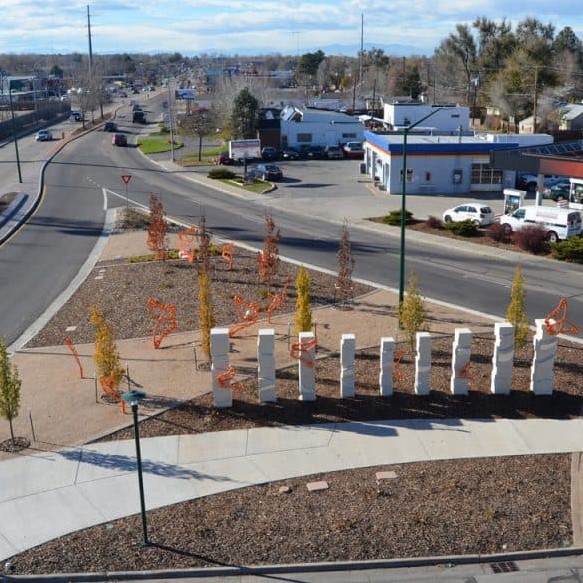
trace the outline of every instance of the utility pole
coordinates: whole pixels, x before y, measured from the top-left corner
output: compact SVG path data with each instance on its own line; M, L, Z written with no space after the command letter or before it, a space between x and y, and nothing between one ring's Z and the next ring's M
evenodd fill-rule
M364 15L365 14L361 13L361 36L359 60L359 85L362 85L363 79L363 45L364 23Z
M92 40L91 34L90 11L90 7L91 6L87 5L87 18L88 38L89 60L89 72L90 80L92 80L93 64Z
M533 134L537 134L537 126L538 104L538 65L535 65L534 80L534 88L533 111Z

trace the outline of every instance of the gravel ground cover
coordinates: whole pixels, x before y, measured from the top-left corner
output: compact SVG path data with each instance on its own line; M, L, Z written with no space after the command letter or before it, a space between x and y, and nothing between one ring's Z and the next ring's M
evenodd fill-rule
M17 573L37 573L160 568L367 559L459 553L486 553L572 545L569 455L558 455L434 462L348 471L302 478L229 492L148 512L153 548L141 549L139 516L91 528L42 545L13 558ZM256 426L397 418L479 418L578 417L581 410L581 347L560 340L556 360L555 395L535 398L528 391L532 350L530 346L516 353L512 395L506 398L488 394L493 340L487 333L474 338L469 373L470 393L466 398L449 394L452 335L443 334L433 340L432 395L418 398L413 391L414 366L411 348L400 342L400 358L395 375L395 395L389 399L378 397L378 349L359 350L356 365L356 398L339 400L339 364L337 354L317 360L317 400L312 403L298 402L297 367L280 370L277 376L278 403L258 405L256 381L247 378L235 394L233 409L215 410L208 394L141 422L141 437L247 428ZM85 312L96 297L119 339L150 335L152 322L144 306L150 296L176 305L181 331L196 328L196 268L178 262L130 264L120 260L100 264L70 301L29 345L44 346L60 342L62 331L74 316L86 315L72 336L75 343L91 342L94 334ZM264 303L266 297L257 282L255 256L239 251L232 271L218 258L213 259L215 313L218 326L233 322L235 314L232 297L235 292ZM312 272L312 300L320 305L333 302L334 276ZM323 492L307 493L306 481L327 480L331 487ZM395 470L397 479L377 485L375 471ZM287 277L295 278L295 267L282 263L278 290ZM130 429L120 431L104 439L126 439L134 437ZM284 310L293 311L295 296L292 284ZM369 291L365 286L356 286L356 295ZM288 486L290 491L282 494L279 487Z
M294 479L233 491L150 511L147 525L153 546L142 549L140 516L136 516L98 526L54 540L11 559L17 574L138 570L352 560L499 552L568 546L572 539L569 496L569 456L565 455L416 463L333 473ZM313 480L327 480L330 489L309 493L305 485ZM397 478L376 482L376 471L395 471Z

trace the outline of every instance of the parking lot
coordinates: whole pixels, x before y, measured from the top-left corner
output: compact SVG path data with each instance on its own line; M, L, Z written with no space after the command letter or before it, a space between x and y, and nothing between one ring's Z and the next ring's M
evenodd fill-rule
M278 182L276 190L264 196L269 198L271 207L279 207L302 212L317 212L319 216L325 216L333 220L341 221L345 218L351 220L382 216L392 210L401 209L401 195L389 194L376 188L368 176L359 173L360 160L314 160L280 161L276 163L283 169L284 179ZM444 211L449 208L465 202L481 202L491 207L495 214L501 214L503 210L503 193L474 193L458 195L408 195L406 207L412 212L415 218L424 219L430 216L441 218ZM534 195L529 194L526 199L526 204L534 204ZM542 204L554 206L554 202L546 200Z

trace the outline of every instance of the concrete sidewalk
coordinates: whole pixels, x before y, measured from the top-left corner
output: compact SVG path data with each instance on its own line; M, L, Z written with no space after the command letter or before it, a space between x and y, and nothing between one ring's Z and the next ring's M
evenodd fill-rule
M293 477L353 468L423 461L494 456L563 453L577 451L583 440L583 420L412 420L366 422L296 427L261 428L194 435L142 439L142 448L146 504L150 509L234 489ZM130 440L90 445L51 453L45 452L3 462L0 495L0 560L67 533L139 512L134 442Z

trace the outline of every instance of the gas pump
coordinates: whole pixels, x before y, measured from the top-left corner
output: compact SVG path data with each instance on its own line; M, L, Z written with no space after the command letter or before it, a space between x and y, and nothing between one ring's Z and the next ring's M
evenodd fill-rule
M504 207L503 214L511 214L523 204L524 199L526 195L526 191L521 190L506 188L503 190L504 198Z

